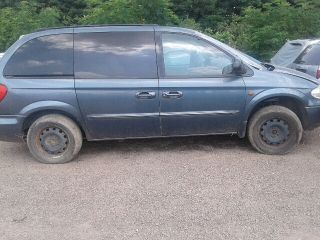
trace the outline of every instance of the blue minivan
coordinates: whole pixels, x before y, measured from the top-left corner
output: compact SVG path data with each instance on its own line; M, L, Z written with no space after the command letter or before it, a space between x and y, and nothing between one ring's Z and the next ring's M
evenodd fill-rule
M295 148L302 138L303 130L316 128L320 123L320 91L319 82L314 78L303 73L262 63L241 52L196 31L180 28L151 25L109 25L107 26L83 26L40 30L22 37L7 50L0 62L0 139L4 141L14 141L25 140L34 158L43 163L64 163L72 160L80 151L83 139L91 141L116 139L225 134L236 134L241 138L247 136L255 149L264 154L286 154Z

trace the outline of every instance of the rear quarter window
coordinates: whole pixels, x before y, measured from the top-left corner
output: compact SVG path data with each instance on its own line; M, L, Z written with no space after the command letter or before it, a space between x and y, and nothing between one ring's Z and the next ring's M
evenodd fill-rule
M51 35L39 37L31 40L22 45L11 57L5 67L4 74L7 77L34 77L67 76L73 76L73 34L60 34L58 35Z
M317 45L312 45L306 48L304 52L299 56L295 62L297 64L314 65L320 65L320 44L315 44Z
M79 33L75 34L75 77L83 79L112 79L125 78L129 79L142 78L157 78L157 71L154 32L94 32L90 33Z

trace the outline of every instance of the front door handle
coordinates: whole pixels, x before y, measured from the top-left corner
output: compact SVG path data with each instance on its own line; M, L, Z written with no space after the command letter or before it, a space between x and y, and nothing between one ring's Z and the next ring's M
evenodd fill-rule
M136 93L136 97L140 99L152 99L156 97L156 92L152 92L144 91L142 92L140 92Z
M164 98L181 98L183 95L184 94L180 91L170 91L166 92L163 92L162 95Z

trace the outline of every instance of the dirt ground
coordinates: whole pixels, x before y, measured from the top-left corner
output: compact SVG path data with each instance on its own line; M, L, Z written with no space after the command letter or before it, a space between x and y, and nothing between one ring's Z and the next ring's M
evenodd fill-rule
M78 240L131 239L168 239L172 240L203 239L272 239L307 240L320 239L320 129L305 134L303 142L295 152L286 156L267 156L256 153L250 146L248 142L231 136L178 138L170 139L138 140L86 143L76 161L62 165L46 165L35 162L29 153L25 144L0 142L0 239L9 240L74 239Z

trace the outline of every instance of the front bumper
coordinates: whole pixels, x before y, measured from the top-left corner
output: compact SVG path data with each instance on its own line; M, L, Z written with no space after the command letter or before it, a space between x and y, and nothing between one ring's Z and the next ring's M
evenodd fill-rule
M307 130L312 130L320 126L320 106L317 106L313 107L307 107L305 108L306 112L306 116L305 116L306 121L305 128Z
M14 142L23 141L24 134L23 129L24 116L8 115L0 115L0 141Z

